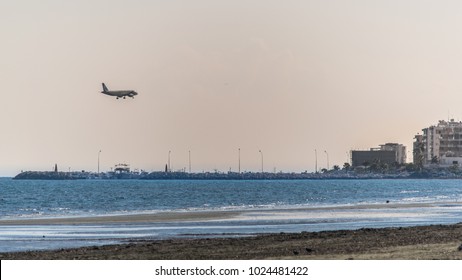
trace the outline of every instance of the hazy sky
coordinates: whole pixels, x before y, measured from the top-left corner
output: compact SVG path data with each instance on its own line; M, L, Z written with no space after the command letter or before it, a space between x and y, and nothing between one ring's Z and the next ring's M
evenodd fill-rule
M256 171L260 169L260 149L264 156L265 171L314 171L316 148L319 168L325 167L328 153L331 166L344 163L351 148L364 149L388 142L404 143L412 151L413 136L423 128L449 117L459 120L462 116L462 1L388 0L379 1L241 0L224 1L212 0L79 0L0 0L0 130L0 175L11 176L23 170L50 170L56 162L61 170L97 170L98 151L101 150L101 170L108 170L118 162L149 171L162 170L167 162L170 149L172 169L188 168L188 150L192 151L192 171L238 169L238 148L241 148L241 170ZM120 100L101 94L101 82L105 82L109 89L134 89L140 93L135 99Z

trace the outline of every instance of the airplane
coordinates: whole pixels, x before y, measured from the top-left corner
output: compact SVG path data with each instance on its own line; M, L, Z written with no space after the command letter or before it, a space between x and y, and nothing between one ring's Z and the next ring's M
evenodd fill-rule
M111 91L106 87L105 83L102 83L103 91L101 91L101 93L112 96L116 96L116 99L123 98L124 100L127 96L133 98L135 98L133 97L139 94L135 91L133 90L123 90Z

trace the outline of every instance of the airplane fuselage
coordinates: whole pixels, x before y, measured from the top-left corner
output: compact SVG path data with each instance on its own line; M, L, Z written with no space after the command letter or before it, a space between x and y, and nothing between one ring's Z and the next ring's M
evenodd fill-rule
M120 90L122 91L109 91L105 92L103 91L102 93L107 95L114 96L119 97L117 98L124 97L128 96L133 98L133 97L138 94L134 91L126 91Z
M133 97L139 94L136 91L132 90L124 90L112 91L108 90L104 83L103 84L103 91L100 92L102 93L110 96L114 96L118 99L120 98L124 98L124 100L127 96L133 98L135 98Z

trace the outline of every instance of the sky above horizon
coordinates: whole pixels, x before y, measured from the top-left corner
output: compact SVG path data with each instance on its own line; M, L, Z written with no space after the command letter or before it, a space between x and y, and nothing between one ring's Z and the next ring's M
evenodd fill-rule
M350 149L367 149L389 142L401 143L407 146L408 160L412 160L412 142L415 134L442 119L462 120L462 1L384 0L331 1L299 0L277 1L155 0L114 1L104 0L62 1L0 0L0 78L2 90L0 108L0 176L13 176L22 170L52 170L56 162L61 170L81 170L96 171L99 151L101 171L108 170L118 163L129 163L131 167L151 171L164 170L170 150L172 170L188 168L188 150L191 154L193 172L238 170L238 148L241 148L241 171L260 171L262 150L265 171L314 171L316 149L319 169L326 167L328 155L330 167L346 163ZM111 89L134 89L140 94L134 99L118 100L100 93L102 81Z

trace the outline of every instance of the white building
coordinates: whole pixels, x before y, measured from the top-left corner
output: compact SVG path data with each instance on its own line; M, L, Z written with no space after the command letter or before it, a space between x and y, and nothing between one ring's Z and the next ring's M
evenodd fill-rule
M440 120L438 124L422 129L424 135L416 135L414 145L414 163L418 163L419 159L425 164L438 163L442 165L447 165L462 164L462 122L456 122L452 119L449 121Z

